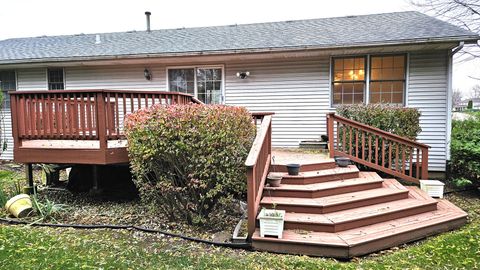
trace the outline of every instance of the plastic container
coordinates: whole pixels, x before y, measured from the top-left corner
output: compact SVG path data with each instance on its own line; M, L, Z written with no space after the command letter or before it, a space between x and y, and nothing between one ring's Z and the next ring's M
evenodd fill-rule
M262 209L257 217L260 221L260 236L265 238L265 235L276 236L280 239L283 237L284 220L285 214L285 210L266 209Z
M267 177L267 183L272 187L280 187L282 178L283 178L281 174L275 173L269 173Z
M8 200L5 206L6 210L13 215L18 218L21 218L26 216L29 215L32 210L32 202L30 196L26 194L20 194L15 196Z
M444 185L445 184L440 181L436 180L420 180L420 186L422 190L426 192L429 196L434 197L443 198L444 192Z
M298 164L288 164L286 165L287 169L289 175L297 175L299 174L300 166L302 165Z
M349 158L345 157L337 157L335 160L338 166L341 167L346 167L351 164L351 162Z

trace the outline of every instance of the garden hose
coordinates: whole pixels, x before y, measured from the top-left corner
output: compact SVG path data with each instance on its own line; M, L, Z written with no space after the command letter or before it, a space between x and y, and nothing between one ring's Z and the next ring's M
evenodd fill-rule
M207 244L216 246L232 248L237 249L251 249L251 245L248 243L239 243L217 242L183 235L179 234L156 229L152 229L134 225L123 225L101 224L92 224L88 225L78 224L63 224L41 223L31 223L23 221L8 219L4 218L0 218L0 222L5 223L11 225L25 225L41 227L67 228L82 229L109 229L120 230L133 229L144 232L149 233L158 233L166 235L172 237L180 238L185 240Z

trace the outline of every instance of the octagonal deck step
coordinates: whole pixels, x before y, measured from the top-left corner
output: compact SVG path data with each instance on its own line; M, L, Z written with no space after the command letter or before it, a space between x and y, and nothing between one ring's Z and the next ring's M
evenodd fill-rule
M285 218L285 229L297 229L322 232L337 232L354 228L373 224L394 219L422 213L436 210L437 206L437 201L431 198L416 198L416 196L410 195L409 198L400 200L377 204L351 209L323 214L297 213L287 212ZM416 192L413 188L409 194Z
M270 207L276 206L277 209L286 210L287 212L304 213L320 214L343 210L370 205L408 198L408 190L405 188L400 188L388 181L382 183L383 187L361 191L346 193L318 198L305 198L283 197L276 197L268 196L268 192L265 192L261 202L261 206Z
M300 254L315 256L325 256L343 258L349 258L366 254L423 238L460 227L466 223L467 214L457 207L445 200L439 200L436 210L382 222L334 233L305 231L301 230L285 230L282 239L278 239L273 237L260 237L258 228L252 237L252 244L254 249L272 251L279 253Z
M299 163L301 166L299 170L301 172L314 171L330 169L336 168L336 164L334 159L330 158L325 159L321 161L311 162L304 163L306 162L297 162L293 161L290 163ZM281 164L273 164L273 162L272 161L271 170L271 171L278 172L287 172L286 161Z
M265 196L282 197L311 198L315 198L345 193L378 188L382 187L383 180L376 172L360 172L358 178L354 178L310 184L303 185L301 184L283 184L279 187L264 187L264 192Z
M283 178L282 181L283 184L301 185L319 183L331 181L341 180L355 178L359 178L359 171L357 167L351 164L350 166L343 168L338 167L334 168L312 171L300 172L299 175L288 175L288 173L282 173Z

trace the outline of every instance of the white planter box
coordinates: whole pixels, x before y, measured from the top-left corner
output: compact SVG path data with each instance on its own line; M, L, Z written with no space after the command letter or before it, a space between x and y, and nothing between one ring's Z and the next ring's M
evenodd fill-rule
M282 238L283 232L285 212L284 210L262 209L257 217L260 221L260 236L263 237L266 235L272 236L276 236L280 239Z
M429 196L434 197L443 198L444 190L444 185L445 184L440 181L436 180L420 180L420 186L422 190L426 192Z

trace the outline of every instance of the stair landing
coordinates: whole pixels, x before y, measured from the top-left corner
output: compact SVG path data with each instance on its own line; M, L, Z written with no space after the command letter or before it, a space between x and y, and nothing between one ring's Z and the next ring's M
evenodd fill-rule
M260 237L259 227L252 236L252 245L254 249L281 253L347 258L363 255L413 241L460 227L466 223L467 214L459 208L445 200L435 200L416 187L405 187L394 179L383 179L373 172L359 172L354 165L346 169L331 167L332 163L322 169L310 163L311 171L305 171L296 177L286 177L287 181L279 187L265 187L260 207L281 209L286 210L283 238L279 239L275 237ZM320 167L325 166L324 161Z

